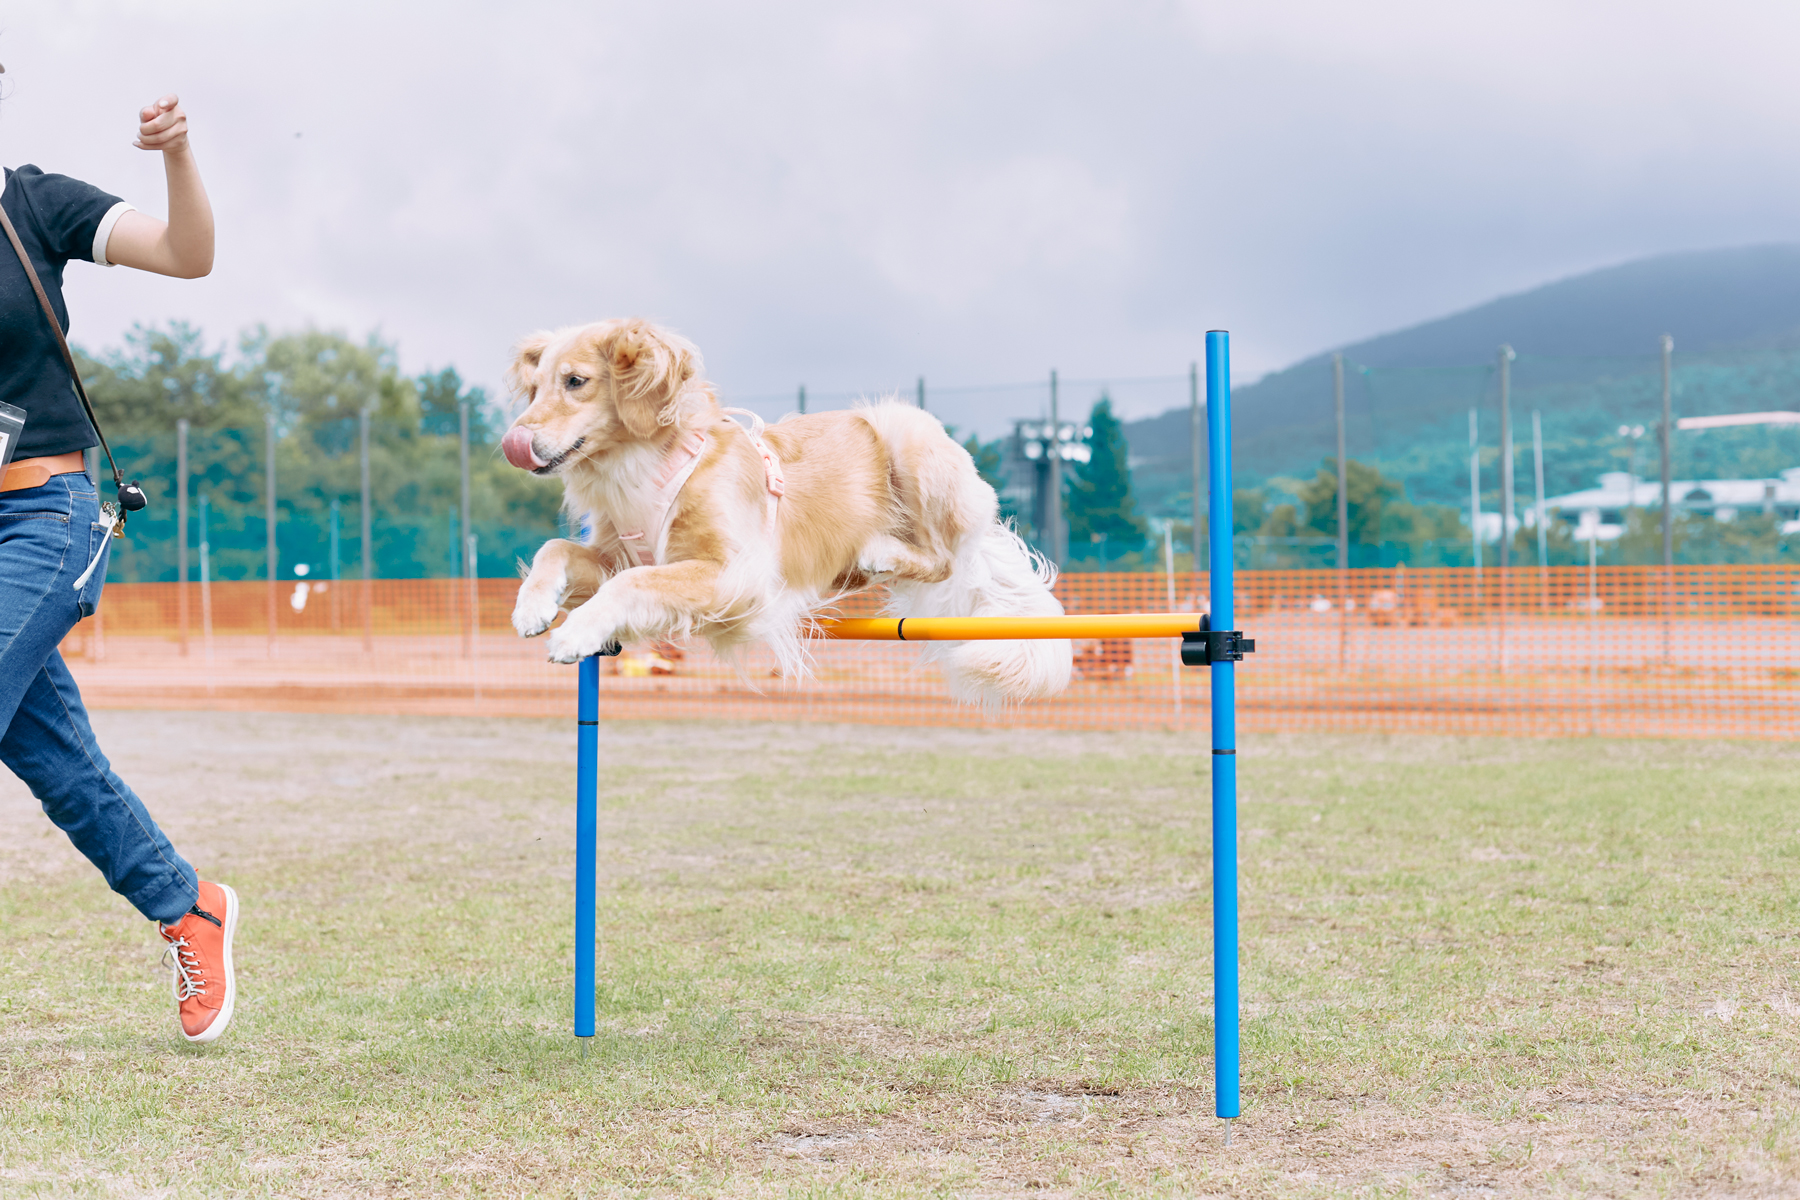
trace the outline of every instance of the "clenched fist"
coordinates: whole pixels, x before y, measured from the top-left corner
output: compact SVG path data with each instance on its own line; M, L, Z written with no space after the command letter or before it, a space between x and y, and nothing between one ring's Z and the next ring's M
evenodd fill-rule
M167 152L183 151L188 148L188 127L186 114L179 104L179 96L170 94L141 109L138 137L133 144L140 149Z

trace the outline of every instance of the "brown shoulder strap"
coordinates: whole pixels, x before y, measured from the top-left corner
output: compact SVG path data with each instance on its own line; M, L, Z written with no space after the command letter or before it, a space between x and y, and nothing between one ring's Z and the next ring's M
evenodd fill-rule
M117 487L124 488L123 478L117 467L81 380L68 343L48 297L10 218L5 211L4 204L0 202L0 223L24 270L44 314L52 330L76 392L105 453ZM0 186L0 195L5 190Z

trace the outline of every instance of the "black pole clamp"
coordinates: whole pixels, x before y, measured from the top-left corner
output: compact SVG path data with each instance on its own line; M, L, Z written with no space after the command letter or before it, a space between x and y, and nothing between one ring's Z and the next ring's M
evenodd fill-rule
M1244 637L1241 631L1217 631L1210 629L1210 616L1202 615L1200 631L1184 632L1181 653L1182 664L1190 666L1203 666L1218 662L1241 662L1245 655L1255 651L1255 640Z

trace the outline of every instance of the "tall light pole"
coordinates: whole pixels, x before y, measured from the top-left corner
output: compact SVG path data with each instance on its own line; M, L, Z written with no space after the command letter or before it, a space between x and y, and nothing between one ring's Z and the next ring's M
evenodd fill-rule
M1032 466L1034 477L1033 522L1040 552L1059 566L1063 563L1057 532L1062 526L1059 489L1060 471L1062 462L1088 463L1091 459L1091 427L1072 422L1040 419L1015 422L1013 438L1019 452Z
M916 392L917 400L917 406L921 411L925 411L927 407L926 400L926 382L924 376L919 376L917 382L917 388Z
M806 389L804 384L798 386L798 394L797 399L798 409L798 413L803 416L807 414Z

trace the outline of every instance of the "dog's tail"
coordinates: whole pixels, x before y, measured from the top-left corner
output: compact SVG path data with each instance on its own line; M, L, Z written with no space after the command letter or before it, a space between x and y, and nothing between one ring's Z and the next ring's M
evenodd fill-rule
M897 480L904 490L918 489L906 506L928 526L961 532L954 546L954 569L942 582L893 581L889 613L904 617L1021 616L1061 616L1064 609L1050 591L1056 570L997 518L998 498L979 473L967 452L948 437L935 419L909 406L883 404L864 411L898 463ZM940 664L955 699L990 709L1056 695L1068 686L1072 669L1072 644L1066 640L927 642L926 657Z
M993 522L967 534L958 549L955 568L947 581L933 584L897 584L893 587L896 616L1061 616L1064 609L1049 590L1056 570L1006 526ZM1066 639L927 643L926 657L939 663L956 700L994 710L1008 704L1054 696L1067 687L1072 671L1072 645Z

